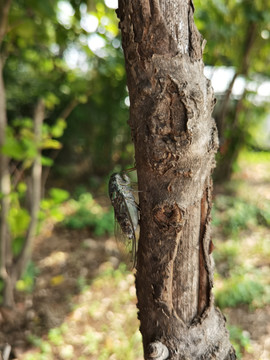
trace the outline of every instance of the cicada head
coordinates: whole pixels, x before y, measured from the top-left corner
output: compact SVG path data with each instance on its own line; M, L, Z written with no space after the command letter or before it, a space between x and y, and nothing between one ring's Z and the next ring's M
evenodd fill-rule
M120 185L121 184L122 186L126 186L130 184L130 179L128 175L124 172L120 175L120 174L117 175L121 178L118 179Z

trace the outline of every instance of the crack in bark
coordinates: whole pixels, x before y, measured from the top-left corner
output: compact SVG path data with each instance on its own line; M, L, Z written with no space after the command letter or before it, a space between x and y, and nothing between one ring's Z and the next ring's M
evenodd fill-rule
M209 283L207 267L205 258L206 256L204 249L204 245L206 229L206 225L209 215L209 205L207 199L207 194L208 188L206 187L201 200L200 232L199 245L199 281L198 302L198 306L197 313L199 317L202 315L205 310L209 305L210 290Z
M194 14L194 7L191 3L189 9L188 14L188 18L189 38L189 54L191 61L197 61L202 59L202 48L201 43L203 38L202 37L194 23L193 12Z
M169 292L171 295L170 301L172 306L172 310L173 310L176 317L180 320L184 322L184 321L181 317L178 312L178 309L174 307L174 302L173 300L175 292L173 290L174 275L175 263L178 253L179 245L182 233L181 233L177 236L173 254L171 261L169 265L170 269L168 282L169 286L168 288Z

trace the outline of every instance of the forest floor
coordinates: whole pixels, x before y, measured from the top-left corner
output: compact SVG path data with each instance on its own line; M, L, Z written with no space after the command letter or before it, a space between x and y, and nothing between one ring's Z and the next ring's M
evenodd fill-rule
M16 296L17 303L15 311L0 308L0 350L11 346L10 359L27 360L63 360L67 359L88 360L143 360L141 338L138 328L134 276L131 272L127 270L121 261L117 245L113 237L94 237L90 229L70 230L60 225L54 226L47 224L43 232L36 240L33 255L33 262L35 266L35 285L29 292L17 291ZM245 261L247 272L252 268L251 277L260 270L260 276L269 287L270 248L269 241L269 226L249 224L228 239L223 239L218 222L212 231L217 254L219 250L225 257L216 257L217 271L225 276L217 276L217 289L235 274L235 262L239 268L241 261ZM222 310L225 314L231 327L233 340L237 342L243 360L270 360L270 301L258 302L253 297L250 301L242 300L228 306L224 305ZM251 161L247 163L243 160L241 164L241 171L236 174L233 181L237 184L237 195L249 202L249 196L258 203L266 201L270 203L270 162L255 163ZM217 197L222 198L223 194L219 191ZM265 299L265 293L260 293L261 298ZM233 261L228 269L228 262ZM217 211L223 212L217 207Z

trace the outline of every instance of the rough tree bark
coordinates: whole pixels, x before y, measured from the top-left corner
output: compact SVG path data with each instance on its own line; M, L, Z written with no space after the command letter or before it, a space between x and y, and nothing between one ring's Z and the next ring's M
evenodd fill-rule
M216 125L211 115L215 101L210 81L206 79L203 73L202 50L202 38L194 24L193 17L194 8L191 0L140 0L134 1L120 0L118 12L124 50L130 97L130 124L135 147L135 155L138 177L141 216L140 223L140 235L137 262L136 284L139 314L145 359L223 359L235 359L235 353L230 343L224 317L218 309L214 307L212 291L213 281L213 263L211 254L213 247L210 237L210 219L212 186L211 175L215 162L214 158L218 145Z

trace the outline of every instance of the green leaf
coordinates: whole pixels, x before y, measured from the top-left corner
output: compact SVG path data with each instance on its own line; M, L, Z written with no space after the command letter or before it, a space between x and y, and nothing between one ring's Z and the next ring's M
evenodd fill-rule
M8 219L8 221L12 235L16 238L16 237L23 236L27 230L30 223L31 218L27 210L24 209L19 207L19 205L16 206L15 203L11 208L9 212Z
M27 186L25 182L20 182L17 187L17 190L20 196L21 196L25 195L27 188Z
M1 150L2 153L7 156L13 159L17 160L21 160L24 158L25 154L24 149L21 143L16 139L7 137L4 145Z
M79 96L78 97L78 101L83 104L87 103L88 97L85 95L81 95Z
M19 236L15 238L14 238L12 242L12 252L15 256L19 255L21 251L25 241L25 237Z
M59 118L56 123L56 124L51 127L51 133L53 137L57 138L62 136L66 127L66 121L63 119Z
M51 158L44 156L41 157L41 162L43 166L52 166L54 162Z
M12 126L19 128L24 128L33 129L33 120L30 118L17 118L12 122Z
M53 93L47 93L44 100L45 102L46 107L51 110L55 107L55 105L59 104L60 101L58 97Z
M35 26L34 22L30 19L23 19L23 21L17 25L14 29L14 30L18 36L27 39L32 39L34 35L35 30Z
M62 144L58 141L54 139L45 139L42 143L42 149L60 149L62 146Z
M68 192L65 190L57 188L51 188L49 192L50 197L54 200L54 203L59 204L67 200L69 197L70 196Z

